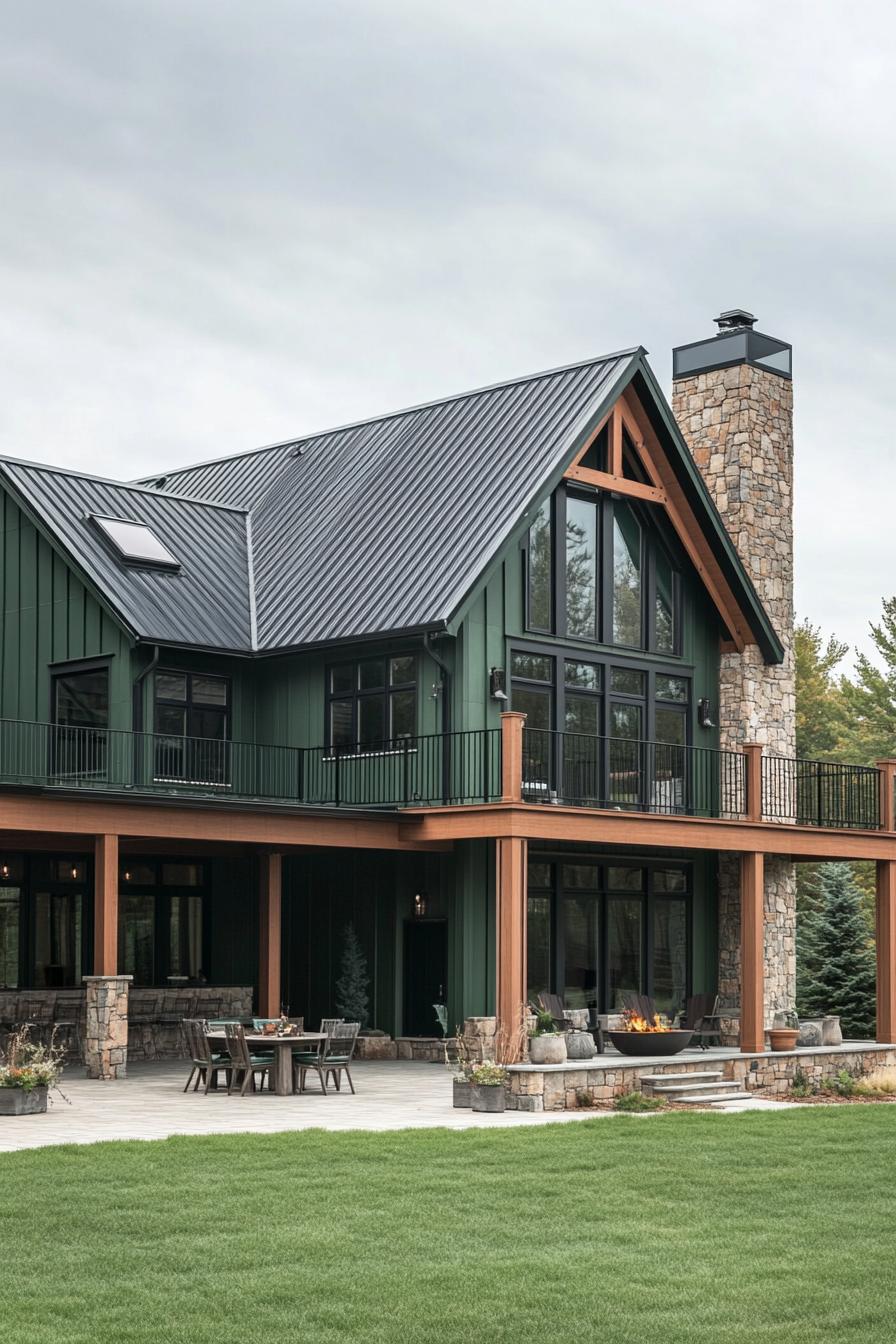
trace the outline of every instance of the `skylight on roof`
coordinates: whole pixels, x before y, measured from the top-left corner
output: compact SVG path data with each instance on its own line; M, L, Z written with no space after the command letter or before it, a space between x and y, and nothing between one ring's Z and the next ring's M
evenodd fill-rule
M92 515L92 520L122 558L129 563L168 568L180 568L179 562L163 544L148 525L130 520Z

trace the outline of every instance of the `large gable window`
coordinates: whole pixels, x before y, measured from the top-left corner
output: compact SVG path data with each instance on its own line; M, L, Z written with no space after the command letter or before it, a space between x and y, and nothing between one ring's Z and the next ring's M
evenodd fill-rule
M393 749L416 734L417 691L416 658L411 654L363 659L331 666L328 675L328 709L327 742L332 749L343 751Z
M675 655L680 654L680 577L666 548L651 520L649 506L640 506L602 491L564 484L539 509L530 526L526 544L525 622L528 630L573 640Z

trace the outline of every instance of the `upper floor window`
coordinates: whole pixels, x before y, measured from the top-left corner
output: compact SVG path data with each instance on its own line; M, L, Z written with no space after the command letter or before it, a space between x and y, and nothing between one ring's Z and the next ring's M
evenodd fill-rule
M155 779L225 786L230 782L230 679L205 674L168 670L156 672L154 679Z
M53 718L56 728L53 737L53 765L55 774L70 777L100 777L105 772L109 717L109 669L107 665L61 672L53 677Z
M342 750L388 748L416 735L417 691L416 657L407 655L370 658L331 666L328 675L328 746Z
M675 655L680 652L680 578L665 547L649 524L649 515L632 502L605 494L562 485L539 509L530 526L526 545L526 629L566 638Z

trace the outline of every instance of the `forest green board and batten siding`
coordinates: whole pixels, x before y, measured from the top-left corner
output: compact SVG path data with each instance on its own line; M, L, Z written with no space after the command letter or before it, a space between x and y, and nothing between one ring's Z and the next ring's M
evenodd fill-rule
M110 657L110 722L113 727L131 728L130 642L119 623L106 611L5 490L0 488L0 713L0 718L49 722L51 715L51 665L83 658Z

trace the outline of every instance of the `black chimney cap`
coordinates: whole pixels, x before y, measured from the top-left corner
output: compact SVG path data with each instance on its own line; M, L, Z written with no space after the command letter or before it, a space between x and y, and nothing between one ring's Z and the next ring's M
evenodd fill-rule
M757 319L753 314L743 309L731 309L723 312L714 320L719 328L719 332L738 329L753 329Z

